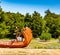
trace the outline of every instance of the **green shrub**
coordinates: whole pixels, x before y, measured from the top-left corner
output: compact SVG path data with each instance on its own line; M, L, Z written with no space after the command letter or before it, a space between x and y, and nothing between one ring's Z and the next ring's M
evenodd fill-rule
M58 37L59 40L59 44L60 42L60 35L59 38Z
M51 34L49 33L42 33L40 37L38 37L42 40L45 40L46 41L51 39Z

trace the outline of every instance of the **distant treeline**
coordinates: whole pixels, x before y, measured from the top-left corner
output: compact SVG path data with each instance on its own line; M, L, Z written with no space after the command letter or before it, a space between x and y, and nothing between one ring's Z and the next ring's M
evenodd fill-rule
M22 32L22 27L23 29L26 24L28 24L26 25L32 29L33 37L35 37L35 38L40 36L41 34L46 33L50 33L51 34L53 38L58 38L56 37L60 36L60 14L57 14L53 13L49 10L48 9L45 13L45 16L43 17L39 14L41 13L39 13L35 11L34 11L32 15L31 15L28 13L25 14L27 15L24 15L18 12L16 13L7 12L3 11L1 7L0 8L0 38L15 38L15 36L13 35L16 28L17 27L21 28L20 29L20 32Z

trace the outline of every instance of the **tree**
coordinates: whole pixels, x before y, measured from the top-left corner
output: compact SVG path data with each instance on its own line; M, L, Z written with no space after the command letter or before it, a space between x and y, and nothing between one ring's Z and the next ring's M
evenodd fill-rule
M31 28L32 18L30 14L28 13L26 13L24 20L25 24L23 25L26 25Z
M3 12L1 6L0 9L0 38L4 38L8 33L9 35L9 30L8 30L6 25L5 18L6 17L4 11Z
M44 18L46 21L46 25L50 30L49 31L52 35L52 37L56 38L60 35L57 33L60 33L59 30L60 32L59 28L60 24L60 15L53 13L52 13L48 10L45 12L46 14ZM59 31L57 31L58 28Z
M34 13L32 15L32 19L31 28L33 31L34 38L35 37L37 37L41 35L42 31L42 20L43 22L42 17L38 12L34 11Z

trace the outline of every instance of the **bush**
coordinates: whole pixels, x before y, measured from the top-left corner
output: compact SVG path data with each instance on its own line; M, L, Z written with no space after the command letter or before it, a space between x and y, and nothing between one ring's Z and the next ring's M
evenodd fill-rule
M60 35L59 38L58 37L59 40L59 44L60 42Z
M42 33L40 37L38 37L42 40L46 41L51 39L51 34L49 33Z

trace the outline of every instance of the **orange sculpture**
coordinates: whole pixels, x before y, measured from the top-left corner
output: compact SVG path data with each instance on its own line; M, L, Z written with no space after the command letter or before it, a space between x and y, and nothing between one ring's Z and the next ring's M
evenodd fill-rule
M16 41L10 41L2 42L4 41L0 42L0 48L19 48L26 47L30 42L32 38L32 32L30 28L29 27L27 27L23 29L25 30L19 35L25 38L24 39L22 42Z

